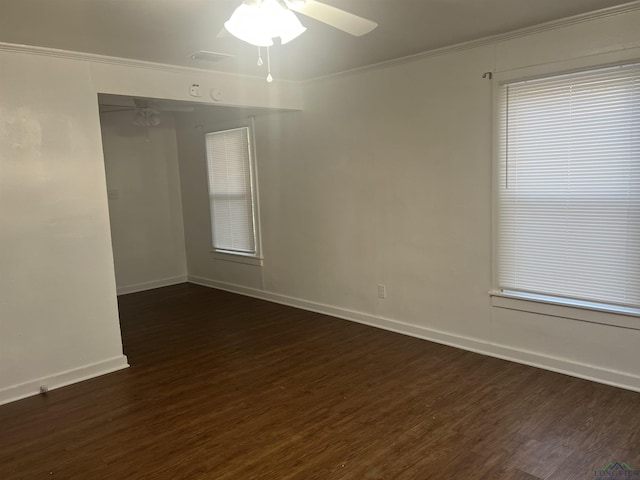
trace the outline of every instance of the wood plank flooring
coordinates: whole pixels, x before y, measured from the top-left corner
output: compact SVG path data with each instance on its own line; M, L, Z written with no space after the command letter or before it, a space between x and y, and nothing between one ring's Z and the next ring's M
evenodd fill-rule
M314 480L441 479L554 480L593 479L595 471L614 460L640 469L640 394L487 357L313 313L193 285L182 285L120 297L121 322L129 369L0 407L0 480L41 479L89 480L118 479Z

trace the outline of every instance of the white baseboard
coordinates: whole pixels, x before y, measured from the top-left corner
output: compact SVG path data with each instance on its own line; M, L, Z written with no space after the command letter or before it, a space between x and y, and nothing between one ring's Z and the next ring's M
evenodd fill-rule
M125 286L119 287L117 289L117 295L121 295L149 290L162 287L174 285L187 282L187 274L178 276L167 278Z
M535 352L518 349L504 345L406 323L395 320L305 300L195 276L189 276L188 281L191 283L236 293L327 315L387 330L489 356L548 370L559 373L630 390L640 392L640 376L576 362Z
M46 385L49 390L52 390L92 378L117 371L129 367L126 356L122 355L117 357L71 370L58 373L21 384L0 389L0 405L8 403L38 394L42 385Z

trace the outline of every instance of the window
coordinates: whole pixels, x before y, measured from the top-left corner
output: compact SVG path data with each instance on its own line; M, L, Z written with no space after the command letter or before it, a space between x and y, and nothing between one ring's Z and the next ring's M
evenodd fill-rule
M573 305L637 311L640 307L640 64L628 64L536 79L506 83L499 87L500 150L498 192L498 281L500 291L531 298L548 299Z
M248 126L205 134L208 172L208 180L213 247L215 252L248 257L259 257L259 247L256 214L257 210L254 166L253 161L251 132Z

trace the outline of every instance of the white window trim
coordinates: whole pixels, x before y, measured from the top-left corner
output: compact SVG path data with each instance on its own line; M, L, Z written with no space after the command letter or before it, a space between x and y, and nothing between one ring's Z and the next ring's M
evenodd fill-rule
M493 112L492 207L492 289L489 293L492 307L508 309L618 327L640 330L640 311L616 306L592 304L587 305L582 302L573 302L569 299L536 298L514 292L504 292L499 289L498 269L499 221L498 223L500 172L500 111L499 106L501 86L505 84L540 77L564 74L584 70L605 67L622 63L629 63L640 60L640 46L622 50L586 56L563 61L525 67L511 70L497 71L493 73Z
M260 198L258 186L258 172L256 158L255 127L255 117L252 116L248 118L236 121L216 123L203 130L203 140L207 134L240 128L249 128L250 167L251 185L253 194L254 216L254 228L256 253L252 254L232 251L221 249L211 248L210 253L215 260L224 261L256 266L262 266L263 262L261 237L260 208ZM209 231L213 230L211 224ZM205 163L208 161L205 156ZM210 214L209 221L212 221Z
M264 258L256 255L248 254L244 254L240 252L233 252L229 251L212 249L210 252L213 258L217 260L259 266L263 265Z
M498 290L489 291L491 298L491 303L493 307L501 308L570 319L593 323L615 326L636 330L640 330L640 311L633 309L616 308L606 305L598 306L597 304L587 305L583 302L572 303L564 299L556 299L552 297L542 298L529 297L525 294L520 294L516 292L505 292Z

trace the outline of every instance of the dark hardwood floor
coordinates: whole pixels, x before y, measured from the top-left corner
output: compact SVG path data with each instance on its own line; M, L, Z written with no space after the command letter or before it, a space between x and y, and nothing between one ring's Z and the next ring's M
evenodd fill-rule
M551 479L556 480L593 479L595 471L614 460L640 469L640 394L483 356L309 312L197 286L184 284L119 298L124 345L132 368L0 407L0 480L52 478L81 480L126 479L306 480L447 479Z

